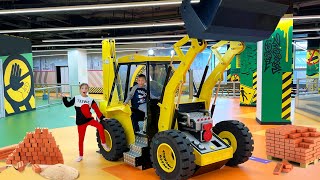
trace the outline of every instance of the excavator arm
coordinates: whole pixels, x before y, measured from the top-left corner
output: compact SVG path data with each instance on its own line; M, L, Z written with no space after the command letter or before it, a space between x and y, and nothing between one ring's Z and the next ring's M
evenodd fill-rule
M197 55L201 52L207 47L207 43L204 41L200 42L196 39L190 39L189 36L186 36L180 40L173 46L176 53L181 61L181 62L170 79L165 89L162 103L159 103L160 111L160 115L158 125L159 131L163 131L171 129L173 121L175 104L175 97L178 87L185 82L186 74L194 60ZM191 40L191 46L185 55L180 48Z
M223 74L226 69L231 62L235 55L240 54L245 48L244 44L243 42L235 41L220 41L212 46L211 49L214 54L219 61L218 65L216 66L209 76L204 82L201 89L199 89L200 93L199 99L205 100L206 104L206 109L209 109L210 104L212 95L212 91L215 86L219 80L222 80ZM228 49L224 55L221 55L218 50L219 47L226 45L226 44L230 44Z

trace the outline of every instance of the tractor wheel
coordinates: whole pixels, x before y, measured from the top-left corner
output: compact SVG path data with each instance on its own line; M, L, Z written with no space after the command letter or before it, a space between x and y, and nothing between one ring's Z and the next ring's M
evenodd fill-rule
M186 179L193 175L195 171L196 166L194 162L195 160L195 156L193 153L193 149L190 142L182 132L177 130L170 130L166 131L160 132L153 137L151 145L151 159L153 167L156 171L157 175L162 179L169 180Z
M252 135L248 128L242 123L238 121L234 120L229 120L231 121L222 121L216 124L214 128L213 127L213 132L217 134L217 135L228 143L232 147L234 152L233 157L233 158L229 160L226 164L228 166L236 166L239 164L246 162L252 154L254 142L253 141Z
M107 146L111 149L108 151L102 147L101 142L98 131L96 132L98 146L100 150L100 152L105 159L111 161L116 161L121 158L123 157L123 151L124 153L127 149L126 137L122 126L117 120L113 119L109 119L109 120L99 122L103 125L104 129L104 132Z

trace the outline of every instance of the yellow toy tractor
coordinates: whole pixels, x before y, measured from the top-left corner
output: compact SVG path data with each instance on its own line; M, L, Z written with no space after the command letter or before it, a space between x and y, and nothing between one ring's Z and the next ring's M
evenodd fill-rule
M106 150L101 145L99 134L97 132L97 140L100 151L104 158L111 161L116 161L123 157L125 163L144 169L153 167L161 179L186 179L194 175L220 168L225 165L234 166L246 162L252 154L254 143L249 129L242 123L236 120L222 121L214 125L212 119L215 103L211 103L213 89L217 83L221 82L223 73L235 55L241 53L245 47L241 41L255 41L268 38L275 28L279 20L288 9L288 5L277 3L273 1L262 1L245 0L241 1L221 0L204 0L193 6L189 0L184 0L180 9L189 35L183 38L173 45L176 56L144 56L136 54L125 56L117 59L115 52L115 41L106 39L102 43L102 49L104 92L104 101L100 103L100 109L109 120L101 121L104 127L107 144L112 149ZM228 39L236 41L220 41L211 47L219 63L209 75L208 73L208 64L205 69L200 83L197 87L193 82L191 66L196 56L207 47L206 41L195 38L212 39ZM139 73L146 74L146 114L124 103ZM133 117L138 120L141 131L135 133L132 122ZM229 47L223 56L217 49L225 44ZM189 85L189 95L184 95L183 91L186 81ZM182 50L183 46L191 42L191 46L185 54Z

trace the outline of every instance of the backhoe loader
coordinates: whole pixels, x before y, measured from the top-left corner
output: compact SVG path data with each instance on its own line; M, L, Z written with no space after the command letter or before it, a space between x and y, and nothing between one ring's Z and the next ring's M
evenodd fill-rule
M233 58L244 50L245 46L243 42L262 40L269 37L277 25L280 19L287 11L288 5L282 2L258 0L233 1L229 0L203 0L192 6L190 0L184 0L180 9L188 34L172 46L176 55L170 56L146 56L135 54L122 57L117 59L115 51L115 41L108 39L102 40L103 81L104 101L100 103L100 108L104 115L110 119L101 122L104 127L107 144L111 150L104 149L101 145L99 134L97 132L97 140L100 151L104 158L110 161L117 161L123 157L124 162L143 170L153 167L160 178L168 180L179 179L186 179L192 176L217 169L225 165L230 166L236 166L247 161L252 154L254 143L249 129L241 122L234 120L222 121L214 125L213 120L213 115L215 103L211 102L215 85L222 81L223 73ZM208 64L205 69L199 86L195 87L192 77L192 71L190 67L197 55L207 48L207 41L197 39L215 39L222 40L215 44L211 48L219 62L208 76ZM143 113L136 109L124 103L130 89L134 84L137 75L142 73L146 75L147 91L146 100L147 112ZM134 132L132 122L132 116L138 119L141 131ZM190 87L188 95L182 94L182 90L187 80ZM223 56L219 53L218 48L225 45L229 47ZM185 54L181 48L188 43L192 44ZM188 73L190 78L186 79Z

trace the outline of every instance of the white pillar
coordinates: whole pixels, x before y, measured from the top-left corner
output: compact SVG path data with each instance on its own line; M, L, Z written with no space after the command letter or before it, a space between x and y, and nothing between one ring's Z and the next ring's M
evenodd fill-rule
M88 79L87 56L87 51L82 49L72 49L68 50L68 58L69 78L69 83L71 86L71 90L72 96L79 94L79 84L84 83L88 83Z
M257 44L257 93L256 91L257 96L256 113L256 118L259 120L263 119L262 118L262 84L262 69L263 51L263 41L259 41Z
M3 65L3 61L4 60L0 59L0 118L5 117L4 99L4 92L3 85L4 87L3 78L3 69L2 71Z

